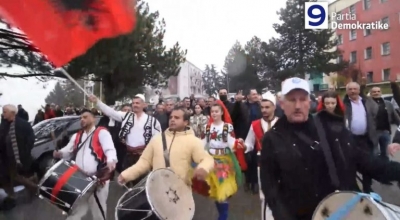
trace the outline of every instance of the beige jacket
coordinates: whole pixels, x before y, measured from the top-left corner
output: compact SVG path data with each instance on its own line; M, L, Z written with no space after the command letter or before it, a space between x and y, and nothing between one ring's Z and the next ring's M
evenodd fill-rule
M191 184L190 170L192 169L191 163L194 162L198 164L197 167L202 168L208 172L212 170L214 166L214 160L212 156L205 151L202 141L194 135L194 131L189 127L187 131L173 133L169 129L165 130L167 147L170 152L170 168L182 179L189 185ZM134 180L150 171L166 167L163 150L162 137L160 133L151 139L137 163L121 173L126 182ZM173 141L171 146L172 139Z

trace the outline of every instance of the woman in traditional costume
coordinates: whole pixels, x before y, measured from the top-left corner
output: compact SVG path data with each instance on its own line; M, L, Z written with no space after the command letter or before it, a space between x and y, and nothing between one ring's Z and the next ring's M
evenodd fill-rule
M240 144L235 137L234 130L230 116L227 110L221 101L218 100L217 103L212 106L210 111L211 117L209 122L205 127L204 131L201 137L205 146L205 148L213 157L215 161L214 171L210 172L205 181L193 180L193 185L192 187L195 192L215 200L219 216L218 220L227 220L228 216L229 206L228 199L238 191L238 185L242 184L242 178L241 165L245 166L244 157L240 156L239 159L234 153L241 153L238 155L243 155L244 150L244 146Z

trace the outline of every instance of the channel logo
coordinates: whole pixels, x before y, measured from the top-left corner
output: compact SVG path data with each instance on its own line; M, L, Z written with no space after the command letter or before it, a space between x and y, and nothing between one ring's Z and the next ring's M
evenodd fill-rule
M327 2L305 2L305 17L305 29L312 29L316 30L321 29L328 29L329 24L328 15L328 7L329 3Z

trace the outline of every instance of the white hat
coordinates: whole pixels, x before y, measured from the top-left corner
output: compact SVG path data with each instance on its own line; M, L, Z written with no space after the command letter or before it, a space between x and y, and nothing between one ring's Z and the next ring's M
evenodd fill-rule
M134 96L141 99L145 102L146 101L145 98L146 97L142 94L137 94Z
M292 77L294 78L290 78L284 81L282 88L282 95L285 95L292 91L292 90L299 89L306 91L309 95L310 93L310 89L309 84L306 80L296 77Z
M276 97L270 92L268 91L262 95L262 100L267 100L271 102L275 105L276 105Z

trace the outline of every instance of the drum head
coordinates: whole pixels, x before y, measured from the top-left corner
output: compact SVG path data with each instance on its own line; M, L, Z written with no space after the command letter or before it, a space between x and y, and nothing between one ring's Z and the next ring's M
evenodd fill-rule
M326 197L318 206L313 215L313 220L324 220L328 218L340 208L357 195L357 193L353 192L335 192ZM370 198L362 198L347 216L342 219L345 220L385 220L387 219L381 211L376 203Z
M162 220L186 220L193 219L195 208L195 206L191 188L188 187L183 180L178 177L172 170L168 169L159 169L150 173L147 179L146 186L147 199L156 215Z

